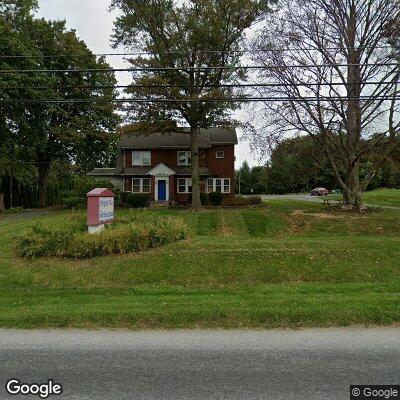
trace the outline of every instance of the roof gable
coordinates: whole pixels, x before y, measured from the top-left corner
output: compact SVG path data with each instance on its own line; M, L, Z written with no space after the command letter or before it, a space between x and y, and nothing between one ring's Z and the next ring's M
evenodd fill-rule
M163 163L160 163L154 168L149 171L148 174L154 176L168 176L176 174L177 173Z
M120 139L120 148L143 149L176 149L174 148L190 149L190 132L189 128L185 128L178 132L168 133L156 133L149 135L123 135ZM198 140L199 148L208 148L215 144L230 144L234 145L238 143L236 132L235 128L210 128L208 129L200 129Z

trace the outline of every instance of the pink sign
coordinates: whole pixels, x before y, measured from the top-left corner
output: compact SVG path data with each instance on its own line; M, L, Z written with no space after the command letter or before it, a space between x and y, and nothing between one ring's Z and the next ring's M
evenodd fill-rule
M94 227L103 225L107 223L111 223L114 219L114 200L115 194L110 190L106 188L96 188L87 194L87 225L90 227Z

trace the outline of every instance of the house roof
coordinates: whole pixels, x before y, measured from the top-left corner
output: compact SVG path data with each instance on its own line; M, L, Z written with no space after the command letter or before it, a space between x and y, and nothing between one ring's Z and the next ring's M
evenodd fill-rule
M172 133L156 133L148 135L123 135L120 139L120 148L143 149L155 149L178 148L190 148L190 132L189 128L185 128L181 131ZM237 136L235 128L218 128L201 129L198 138L199 148L206 148L216 144L237 144L238 142Z
M87 175L92 176L110 176L119 175L121 172L121 168L95 168L87 173Z

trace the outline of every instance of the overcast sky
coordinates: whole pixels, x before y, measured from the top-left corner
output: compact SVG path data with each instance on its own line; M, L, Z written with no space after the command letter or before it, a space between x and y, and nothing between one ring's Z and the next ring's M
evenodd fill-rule
M95 53L106 53L115 51L111 48L110 41L110 37L113 27L114 14L108 12L110 0L39 0L40 9L39 16L49 19L65 19L67 22L67 27L76 30L79 37L84 40L90 49ZM236 150L236 167L240 166L244 160L248 161L250 165L258 165L255 155L251 155L248 143L240 140ZM115 67L126 67L121 58L117 57L109 57L108 62ZM123 84L129 83L129 73L122 73L118 75L119 81Z

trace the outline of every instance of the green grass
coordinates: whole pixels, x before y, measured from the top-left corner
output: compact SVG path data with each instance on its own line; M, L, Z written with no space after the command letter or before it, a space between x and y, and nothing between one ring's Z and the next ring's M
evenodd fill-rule
M380 189L372 191L366 192L364 195L364 203L368 204L384 206L400 207L400 189Z
M400 210L386 210L361 214L344 214L339 211L327 212L320 204L273 200L263 208L207 210L197 213L173 210L117 211L120 220L133 215L144 220L154 215L180 216L190 228L190 239L146 252L124 255L96 257L84 260L45 258L30 260L16 257L14 247L17 237L38 221L49 221L56 226L80 212L64 212L29 220L0 221L0 327L120 327L135 328L246 327L288 327L363 324L391 324L400 320Z
M363 195L363 202L368 205L379 206L400 207L400 189L379 189L371 191L365 192ZM343 195L331 195L330 197L336 200L341 200Z

